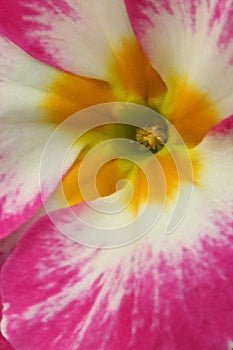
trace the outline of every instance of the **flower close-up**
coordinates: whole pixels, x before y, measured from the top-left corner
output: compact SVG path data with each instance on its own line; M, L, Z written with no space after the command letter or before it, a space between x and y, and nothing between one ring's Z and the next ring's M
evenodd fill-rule
M0 350L233 350L233 66L233 0L0 0L0 275L1 326Z

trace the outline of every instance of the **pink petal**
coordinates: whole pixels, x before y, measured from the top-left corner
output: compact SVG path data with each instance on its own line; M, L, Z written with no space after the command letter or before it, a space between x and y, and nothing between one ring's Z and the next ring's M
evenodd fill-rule
M72 0L51 1L45 0L10 0L6 2L1 0L0 5L2 9L0 13L0 32L7 36L7 37L33 56L52 65L77 74L89 76L96 78L107 79L107 67L110 63L113 56L112 50L115 45L121 45L120 41L133 36L126 13L123 1L113 2L106 0L95 2L88 0L80 0L76 1Z
M17 245L20 239L25 232L21 228L10 235L0 240L0 269L2 269L2 266L6 260L13 251ZM0 349L3 350L14 350L10 343L6 340L2 333L0 331ZM0 321L2 318L2 301L0 296Z
M137 37L155 69L160 73L170 88L175 79L187 80L189 85L194 87L207 94L219 110L221 116L226 117L232 113L233 55L232 45L233 37L232 23L233 17L233 0L198 1L188 0L177 1L165 0L125 0L126 5L131 22Z
M1 139L0 160L0 216L1 228L0 237L4 237L13 231L31 217L38 209L41 205L39 174L41 156L45 145L51 133L54 129L55 125L47 123L48 119L47 113L38 106L46 95L46 87L56 72L56 70L40 63L31 58L10 42L2 37L0 37L0 121L1 125L0 134ZM49 184L48 196L59 181L55 176L51 167L47 174L47 180ZM57 148L57 152L67 145L65 138L61 135ZM69 138L69 134L65 137Z
M1 208L1 237L5 237L30 218L39 208L42 204L40 196L40 184L39 180L40 160L44 146L49 136L52 131L50 127L34 124L16 124L12 128L6 127L1 130L1 168L0 166L1 182L0 186L1 190L0 206ZM56 187L56 183L50 187L52 191L52 186Z
M22 232L15 232L10 235L0 240L0 269L1 267L7 258L11 253L13 251L22 235Z
M5 338L0 331L0 349L3 350L14 350L12 346L10 344ZM2 312L1 297L0 299L0 306L1 304L0 311L0 320L2 317Z
M10 129L3 129L1 133L1 140L3 144L0 151L1 159L0 173L1 177L0 190L1 194L0 199L1 216L0 214L1 228L0 236L5 237L31 218L38 210L42 206L42 201L40 193L43 187L43 200L47 199L61 180L62 174L57 173L53 167L52 161L46 173L46 178L40 179L40 162L45 145L54 128L45 124L45 125L27 123L24 125L16 124ZM56 157L63 153L63 149L67 149L69 143L69 132L66 136L61 133L56 149ZM63 171L66 172L74 159L70 159Z
M4 262L13 250L15 247L17 243L19 238L17 234L13 234L2 240L0 240L0 268L1 268ZM0 331L0 349L3 350L13 350L12 346L9 343L4 337ZM0 297L0 321L2 317L2 302Z
M196 150L207 161L203 163L203 174L195 186L192 200L187 216L172 234L166 235L155 226L151 232L133 244L116 249L99 250L78 245L61 234L47 216L39 220L22 239L14 252L4 265L2 276L2 296L4 305L3 332L17 350L40 350L48 348L52 350L100 349L179 350L213 349L228 350L233 343L233 277L232 192L231 181L232 167L229 162L229 156L232 151L232 138L233 116L209 133ZM57 212L57 224L64 222L74 227L78 224L71 220L70 209L66 208ZM83 235L90 234L84 224L79 224L79 230L83 230ZM218 167L222 171L219 177ZM110 223L114 223L113 215Z
M139 245L112 251L97 251L79 246L66 238L54 229L48 219L44 219L23 239L15 252L5 265L3 274L4 326L4 333L18 350L41 349L47 348L52 349L126 349L204 349L209 350L215 347L220 350L226 349L233 336L232 257L232 238L229 223L219 216L215 218L220 232L218 240L206 238L190 249L181 249L181 257L161 252L157 257L153 252L153 248L141 240Z
M3 350L14 350L13 348L8 341L4 338L2 334L0 332L0 349Z

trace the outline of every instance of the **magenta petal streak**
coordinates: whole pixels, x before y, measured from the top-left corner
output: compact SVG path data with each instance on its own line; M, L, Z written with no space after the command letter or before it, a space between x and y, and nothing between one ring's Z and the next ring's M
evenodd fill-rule
M171 253L161 252L157 257L147 239L139 241L136 245L114 250L94 250L80 246L67 239L56 230L47 217L42 218L20 242L18 247L5 264L2 275L2 294L4 305L4 331L17 350L40 350L48 348L52 350L134 349L141 350L195 350L199 349L212 350L227 350L233 336L233 247L232 224L220 213L214 220L219 232L218 239L212 239L209 232L189 249L180 247L181 254L179 258Z
M157 16L164 15L180 18L182 25L188 24L192 28L194 32L200 30L197 25L199 15L205 15L208 21L207 24L210 36L214 30L221 29L217 34L217 38L218 47L224 49L231 45L233 38L233 4L232 0L215 0L211 2L208 0L184 1L174 2L170 0L125 0L125 1L132 23L136 30L140 28L140 23L138 27L136 23L150 22L148 15L149 13L153 13ZM156 23L151 23L152 25L156 25ZM203 11L207 11L207 14Z
M22 206L21 211L17 209L14 213L14 210L13 210L7 214L8 213L4 213L4 217L1 217L1 230L0 234L3 238L9 234L19 227L20 225L24 223L41 207L42 203L40 195L38 195L31 203L26 205L27 206ZM0 198L0 208L4 208L7 198ZM13 202L12 204L12 208L16 207L15 206Z
M56 16L61 19L61 20L67 16L70 20L74 21L79 19L72 9L65 0L59 1L59 5L51 4L49 1L43 0L39 2L35 0L31 1L21 1L10 0L6 2L0 1L0 32L33 56L38 58L52 65L58 66L56 59L56 55L58 52L56 48L52 48L52 51L47 50L47 44L43 41L43 37L39 35L35 38L35 32L44 32L49 31L52 27L51 23L41 21L40 15L42 16L50 13L50 16ZM51 41L47 38L48 43Z

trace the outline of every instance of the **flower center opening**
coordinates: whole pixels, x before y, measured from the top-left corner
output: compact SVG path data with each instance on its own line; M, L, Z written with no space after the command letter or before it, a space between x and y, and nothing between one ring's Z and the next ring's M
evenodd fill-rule
M166 143L168 139L168 129L165 124L163 125L156 124L154 125L149 125L144 128L137 128L136 131L136 135L135 137L136 141L137 141L143 145L153 153L157 153L158 152L163 148Z

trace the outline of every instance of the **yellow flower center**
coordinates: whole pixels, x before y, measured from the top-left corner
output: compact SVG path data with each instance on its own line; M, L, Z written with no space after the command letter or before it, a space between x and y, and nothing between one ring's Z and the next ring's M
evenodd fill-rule
M49 120L58 124L74 113L90 106L107 102L132 102L147 106L160 112L177 130L188 147L193 147L201 141L211 127L217 123L217 114L206 94L198 90L197 86L190 86L186 78L175 76L171 78L167 86L159 75L153 68L136 42L123 40L119 48L114 50L114 60L106 63L109 74L109 82L74 75L62 72L56 75L48 88L48 94L42 102L40 107L46 110ZM132 204L136 213L140 201L144 201L147 196L147 185L145 177L140 169L129 161L122 159L113 159L100 168L96 180L97 189L100 196L106 196L114 192L118 181L128 177L133 183L135 189ZM165 127L156 124L149 125L145 124L145 128L137 128L135 132L135 139L154 153L163 169L167 186L167 199L173 198L178 186L179 177L176 166L170 154L163 146L167 141L168 133ZM77 182L77 176L85 151L77 159L63 179L63 188L70 206L84 200ZM89 195L85 199L93 199L97 196L88 190L95 164L91 167L82 185L86 188L85 193ZM192 159L194 171L194 179L183 177L182 181L193 181L198 182L198 175L201 170L201 165L196 159ZM159 193L155 197L155 201L160 201ZM100 128L100 134L108 129ZM98 141L94 135L93 145ZM150 166L149 160L147 166Z

